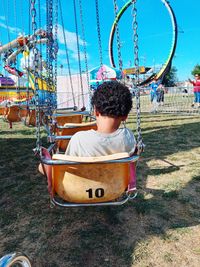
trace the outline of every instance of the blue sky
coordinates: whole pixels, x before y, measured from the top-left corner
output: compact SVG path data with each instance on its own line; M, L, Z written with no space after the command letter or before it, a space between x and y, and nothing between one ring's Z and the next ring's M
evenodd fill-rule
M172 40L172 27L170 17L161 0L138 0L137 6L138 12L139 55L140 65L144 65L152 67L159 67L164 63L168 56L171 46ZM200 0L171 0L170 3L175 13L179 29L177 47L173 61L173 65L177 68L178 80L184 80L191 76L191 71L196 64L200 64L199 48L200 40L199 12L200 8ZM0 42L4 44L14 39L21 33L25 32L25 34L29 34L29 23L28 0L0 0L2 8L0 10ZM87 53L88 67L90 69L100 65L100 60L95 8L95 0L82 0L82 4L83 20ZM76 35L73 6L73 0L61 0L65 34L66 34L71 70L73 72L78 72ZM131 7L128 8L122 17L119 24L121 51L124 68L132 66L134 61L133 48L133 33L132 24ZM99 13L102 51L103 63L109 65L108 44L110 32L114 18L113 0L99 0ZM58 74L61 73L60 65L64 65L62 73L67 73L66 54L61 24L60 16L59 14L58 37L59 46L58 61ZM81 59L81 69L85 70L83 47L83 40L80 25L78 0L77 1L77 9L80 53ZM43 28L46 25L45 12L45 0L40 0L41 14L41 24ZM116 41L115 39L114 52L115 61L118 62ZM126 2L126 0L117 0L119 10Z

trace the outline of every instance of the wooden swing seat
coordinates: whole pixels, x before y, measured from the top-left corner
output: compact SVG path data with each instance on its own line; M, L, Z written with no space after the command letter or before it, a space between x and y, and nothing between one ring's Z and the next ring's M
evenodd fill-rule
M125 203L130 198L128 193L123 201L115 201L124 195L127 191L131 192L136 190L136 177L135 173L136 169L136 163L139 157L137 155L130 157L129 153L117 153L109 156L93 157L74 157L61 154L54 154L51 161L48 157L42 159L42 163L44 164L49 176L52 175L52 178L48 177L48 183L51 183L51 190L50 194L56 193L65 203L58 201L53 194L51 199L54 204L61 206L78 206L101 205L117 205ZM51 171L48 170L52 167Z

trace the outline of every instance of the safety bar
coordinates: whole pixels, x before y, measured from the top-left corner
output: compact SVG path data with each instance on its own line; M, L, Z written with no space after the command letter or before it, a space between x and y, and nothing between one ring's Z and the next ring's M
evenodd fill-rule
M61 117L65 116L80 115L85 115L89 116L91 114L87 111L72 111L74 112L64 113L53 114L53 117Z
M81 207L98 206L117 206L125 204L128 200L133 199L129 194L126 194L124 198L122 200L116 201L103 202L91 203L81 203L61 202L57 199L59 198L53 197L51 199L51 204L54 206L67 207ZM136 192L135 196L135 198L137 194Z
M54 136L48 135L48 138L47 138L49 142L53 143L54 142L61 140L70 140L72 137L72 135L60 136L56 136L52 135Z
M84 161L84 160L80 162L81 161L76 161L56 160L46 159L43 157L41 157L41 161L43 164L50 165L71 165L88 164L92 164L101 163L99 164L108 163L128 163L137 161L139 158L139 156L138 155L134 155L129 157L120 159L116 159L101 161L94 161L87 162L89 161Z

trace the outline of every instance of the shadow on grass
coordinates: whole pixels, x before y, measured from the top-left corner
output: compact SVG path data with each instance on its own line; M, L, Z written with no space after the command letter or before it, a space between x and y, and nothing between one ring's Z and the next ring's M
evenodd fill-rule
M1 216L0 221L1 237L0 252L1 256L12 251L21 251L30 256L33 266L64 267L76 266L107 267L113 266L132 267L133 258L137 261L140 256L134 255L135 245L153 235L166 236L167 229L175 229L199 224L200 218L198 190L200 178L196 176L189 182L185 188L168 192L145 188L148 175L156 175L175 172L180 166L171 165L165 169L149 169L145 160L139 164L138 177L139 194L137 199L121 207L97 207L64 209L60 208L51 209L49 205L46 181L37 171L38 160L33 157L32 149L35 145L35 138L16 139L0 140L0 154L4 155L0 162L0 180L1 184L0 195ZM200 135L196 136L194 132L199 133L199 123L191 123L182 125L169 127L144 134L144 140L147 146L144 157L156 157L164 158L177 152L183 152L199 146L200 140ZM151 198L145 199L146 193L150 194Z

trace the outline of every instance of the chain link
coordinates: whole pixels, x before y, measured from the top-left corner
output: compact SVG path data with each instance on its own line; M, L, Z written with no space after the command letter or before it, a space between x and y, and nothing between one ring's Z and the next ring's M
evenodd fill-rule
M135 86L136 104L136 109L137 115L136 113L137 121L137 140L138 154L141 154L144 149L144 146L142 138L141 125L140 103L140 97L139 78L139 58L138 53L139 49L138 44L138 34L137 29L138 31L137 15L136 0L132 0L132 7L133 25L132 23L133 29L133 33L134 51L134 56L135 74L135 83L134 88Z
M53 47L54 43L53 34L53 0L48 0L46 1L47 9L47 34L48 38L47 47L47 59L48 57L47 66L47 88L48 94L45 105L46 104L47 105L46 108L47 108L45 113L46 117L46 124L52 124L52 119L53 111L52 106L53 108L53 97L55 93L53 89L54 89L54 85L53 83L54 81L53 68L54 52Z
M48 41L47 45L48 49L48 58L49 60L47 68L48 68L48 82L50 90L51 92L53 85L53 2L52 0L48 0L47 2L48 8L48 27L48 33L47 31L48 37Z
M101 39L100 24L99 15L99 11L98 0L95 0L96 14L97 31L98 35L98 41L99 51L100 63L100 67L104 66L103 65L103 61L102 50Z
M117 44L118 58L119 64L119 68L122 73L123 70L123 64L121 52L121 48L120 35L118 22L117 17L117 12L118 10L117 1L115 0L112 2L114 3L114 7L115 21L116 32Z
M33 46L34 64L33 71L34 77L35 95L34 93L35 98L35 102L36 118L36 152L39 152L40 150L40 108L39 99L39 95L38 76L39 78L38 69L38 65L39 67L38 60L38 50L36 46L37 41L36 32L37 28L36 15L36 10L35 6L36 0L31 0L31 11L32 23L33 41Z
M58 46L58 42L57 38L58 32L58 0L55 0L54 9L55 7L55 12L54 17L55 17L54 38L54 58L55 62L54 71L54 90L55 88L54 92L56 97L55 101L56 103L55 102L56 107L53 108L56 108L57 107L57 60Z
M64 24L62 12L61 0L59 0L59 6L60 12L61 22L63 34L64 41L65 47L66 56L68 69L69 76L71 89L72 91L72 96L74 107L75 110L76 108L75 96L74 91L73 84L72 80L71 71L69 59L68 49L67 44L66 37L64 29Z
M83 42L84 56L86 72L86 76L88 89L89 95L89 102L90 108L89 106L90 112L91 114L91 108L92 110L91 103L91 97L92 97L90 88L89 79L89 71L87 57L86 43L85 38L85 33L83 19L82 2L82 0L79 0L80 17L81 24L82 36Z
M80 80L81 90L82 99L83 109L85 109L84 98L83 87L82 74L81 63L80 54L79 39L78 27L77 20L76 4L76 0L73 1L74 7L74 15L75 23L76 35L77 51L78 57L79 73Z

